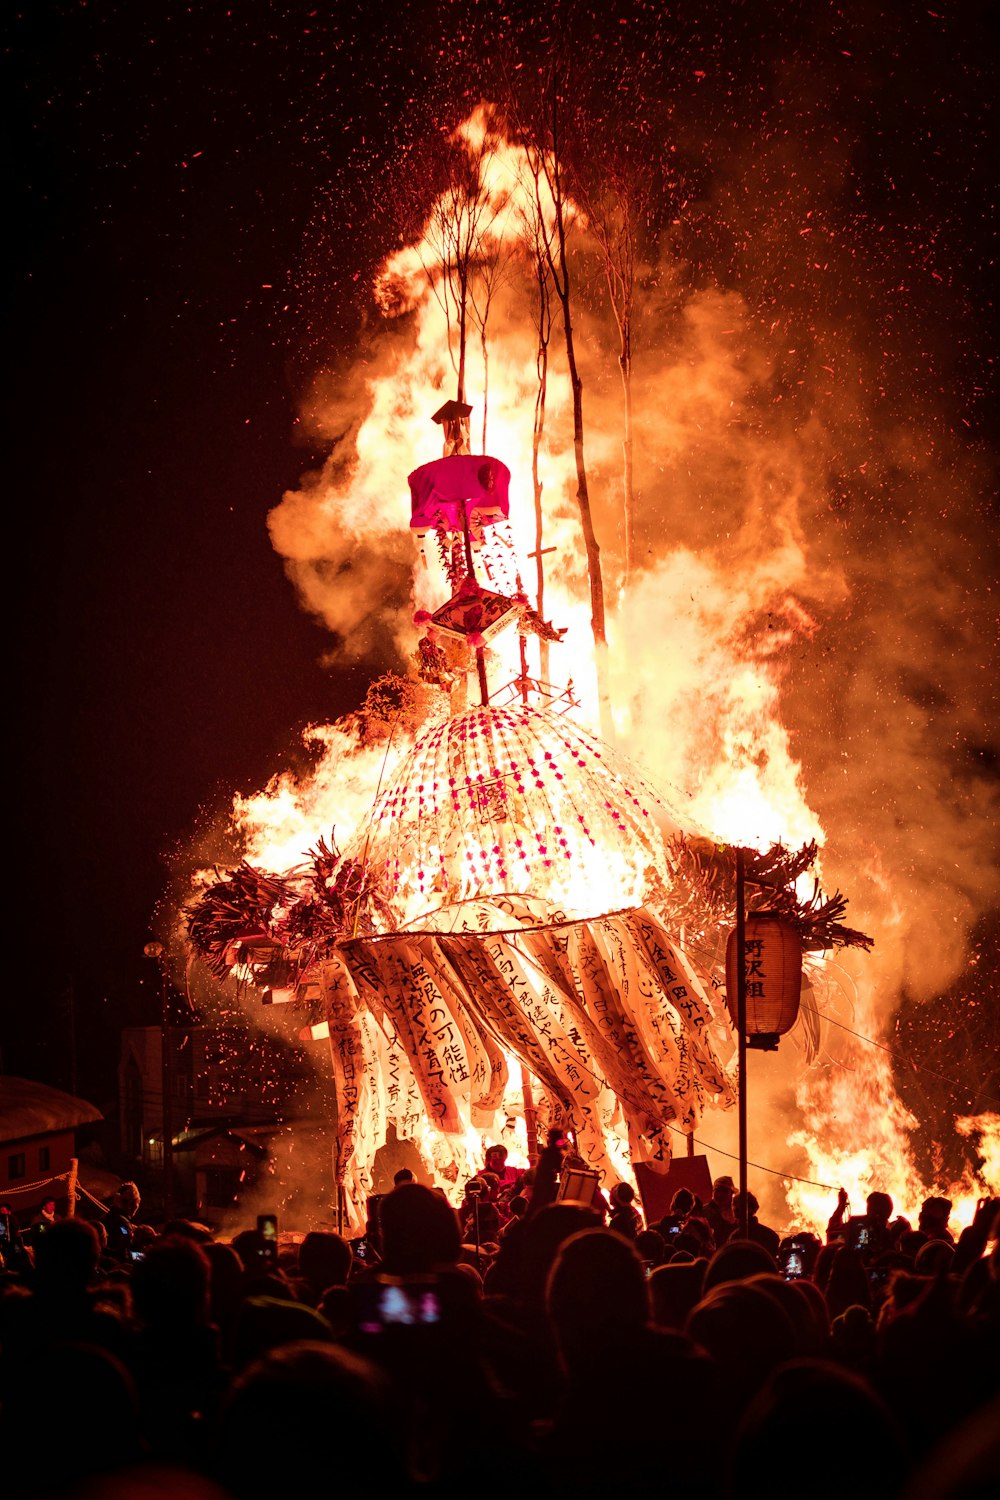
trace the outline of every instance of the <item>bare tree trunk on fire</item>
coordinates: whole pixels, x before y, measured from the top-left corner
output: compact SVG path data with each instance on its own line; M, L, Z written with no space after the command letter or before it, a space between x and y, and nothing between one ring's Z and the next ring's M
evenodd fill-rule
M487 453L487 432L489 393L489 359L487 327L494 296L507 278L516 244L502 231L481 237L473 277L470 281L470 313L479 330L483 368L482 453Z
M456 399L466 405L469 322L479 325L486 360L486 327L491 299L502 276L506 255L498 227L499 207L491 196L487 179L489 164L495 155L500 137L494 121L489 118L479 140L467 134L447 142L447 156L443 165L444 185L437 198L418 253L429 284L445 315L449 355L456 374ZM482 285L477 307L474 292L477 276ZM484 451L485 447L485 396L484 392Z
M549 346L552 326L551 281L546 245L546 227L539 209L538 191L523 216L522 233L534 274L536 286L536 368L537 382L532 431L532 475L535 525L536 610L544 619L544 523L542 499L543 487L539 471L539 457L545 427ZM539 676L543 683L551 682L550 643L544 636L539 636Z
M607 290L619 338L619 364L623 394L623 563L622 592L627 590L634 567L634 519L635 515L632 381L632 343L636 256L636 224L649 193L642 182L633 175L613 168L604 176L601 189L593 192L584 189L583 200L589 226L600 248Z
M573 399L574 447L577 476L577 497L588 564L591 604L591 621L594 643L601 732L610 741L614 734L610 700L604 590L600 548L593 523L584 452L583 386L576 359L572 314L570 269L567 251L568 207L561 157L559 79L557 66L553 66L548 87L547 119L549 150L526 137L523 143L534 177L536 199L540 219L543 213L541 186L543 179L552 203L553 232L545 236L544 244L553 286L561 307L565 346Z

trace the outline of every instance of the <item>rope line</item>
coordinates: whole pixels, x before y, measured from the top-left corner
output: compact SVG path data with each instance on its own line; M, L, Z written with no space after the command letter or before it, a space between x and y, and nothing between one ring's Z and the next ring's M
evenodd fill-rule
M68 1180L71 1172L67 1171L48 1178L29 1183L25 1183L0 1189L0 1196L16 1196L26 1192L30 1192L52 1184Z
M77 1192L86 1198L105 1214L109 1212L108 1206L102 1202L78 1183L77 1186Z
M21 1184L17 1186L0 1189L0 1197L17 1196L27 1192L33 1192L41 1188L63 1182L68 1182L71 1175L70 1170L34 1182ZM109 1212L108 1207L86 1189L77 1178L75 1191L77 1195L85 1197L89 1200L104 1213Z
M837 1187L803 1178L789 1172L766 1167L759 1163L748 1160L747 1165L767 1174L817 1187L830 1192L838 1192ZM733 1161L740 1161L739 1156L702 1140L693 1134L689 1136L682 1128L667 1124L666 1128L704 1148Z

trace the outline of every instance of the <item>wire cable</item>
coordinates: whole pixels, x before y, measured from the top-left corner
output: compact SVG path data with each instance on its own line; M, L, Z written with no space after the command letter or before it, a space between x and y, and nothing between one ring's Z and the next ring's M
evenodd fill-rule
M800 1008L809 1010L830 1024L844 1030L851 1036L883 1051L902 1066L906 1066L916 1072L925 1072L961 1091L971 1093L967 1086L933 1069L904 1058L893 1048L855 1031L817 1008L803 1002ZM984 1094L984 1098L1000 1107L1000 1100L990 1094Z

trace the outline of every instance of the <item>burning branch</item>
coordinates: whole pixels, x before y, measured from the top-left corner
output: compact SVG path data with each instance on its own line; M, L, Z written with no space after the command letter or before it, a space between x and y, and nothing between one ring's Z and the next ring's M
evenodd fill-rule
M815 863L819 847L812 841L793 851L777 843L765 852L749 851L747 859L748 914L765 909L779 913L798 928L804 951L822 951L837 947L873 948L873 938L841 924L848 900L839 890L826 897L815 880L812 896L804 900L794 888L800 877ZM736 847L680 834L668 843L668 860L675 884L668 898L671 915L697 927L711 923L723 925L731 921L736 899Z
M352 718L354 729L360 744L366 746L384 743L396 729L408 735L416 733L425 722L432 708L432 697L418 680L388 671L369 685L363 704ZM428 680L418 668L418 674L421 679Z
M249 966L256 982L267 983L264 970L278 961L288 969L288 982L295 983L307 968L333 949L342 937L376 930L375 914L387 921L392 917L361 862L343 858L332 839L329 844L322 837L310 852L310 862L284 879L265 873L244 862L222 877L186 909L188 940L216 977L224 980L240 965Z
M242 860L235 869L219 879L186 909L187 934L191 944L218 978L225 979L233 967L231 954L235 945L241 945L249 938L271 937L275 911L294 899L294 886L286 879L257 870Z
M522 635L535 634L542 640L556 642L561 642L566 633L566 628L559 628L554 626L548 621L543 619L538 612L525 603L522 608L522 613L518 628ZM526 600L526 596L515 596L514 602L518 602L522 599Z

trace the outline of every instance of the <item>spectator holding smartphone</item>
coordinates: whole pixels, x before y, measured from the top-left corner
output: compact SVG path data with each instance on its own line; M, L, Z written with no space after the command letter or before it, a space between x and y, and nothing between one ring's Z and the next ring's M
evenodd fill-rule
M37 1243L38 1238L48 1230L56 1221L56 1201L53 1196L49 1196L44 1199L39 1212L32 1220L29 1229L30 1235L33 1243Z
M893 1211L893 1200L889 1194L876 1190L869 1193L866 1200L866 1214L847 1217L849 1205L846 1190L839 1189L837 1206L827 1225L827 1242L844 1240L858 1253L866 1264L872 1262L894 1248L899 1234L907 1227L905 1220L899 1220L895 1226L890 1224Z
M31 1255L24 1242L16 1217L8 1204L0 1202L0 1269L18 1272L29 1272L31 1268Z

